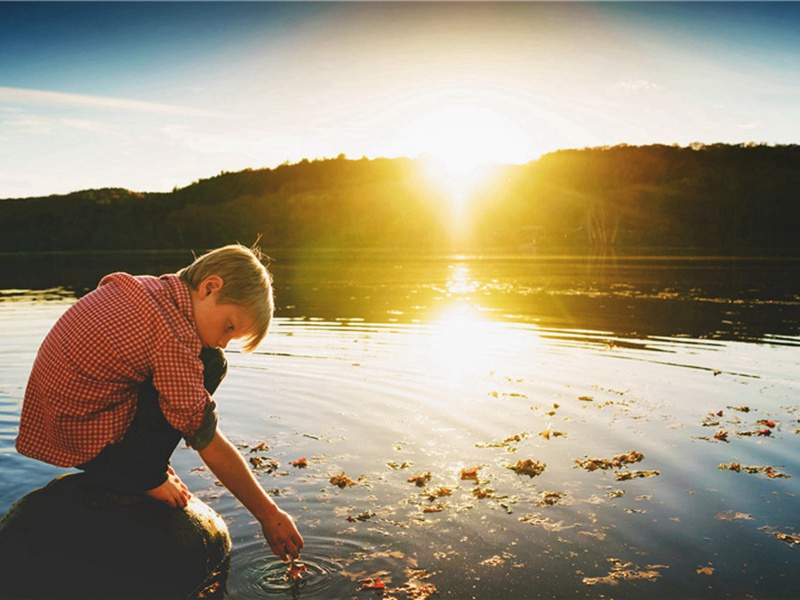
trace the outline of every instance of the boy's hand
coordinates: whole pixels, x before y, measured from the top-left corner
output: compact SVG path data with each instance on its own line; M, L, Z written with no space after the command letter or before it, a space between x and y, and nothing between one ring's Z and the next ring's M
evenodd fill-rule
M169 467L167 480L159 486L145 492L145 494L164 503L176 508L182 508L186 507L191 496L186 485L181 481L173 469Z
M297 529L291 516L287 513L276 506L274 511L271 511L269 518L262 523L262 530L269 545L273 553L284 562L290 559L298 559L304 542Z

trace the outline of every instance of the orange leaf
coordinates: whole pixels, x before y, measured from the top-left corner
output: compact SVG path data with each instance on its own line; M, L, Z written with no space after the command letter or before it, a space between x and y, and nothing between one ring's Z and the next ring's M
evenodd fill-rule
M477 467L467 468L461 470L461 480L477 480L478 476L478 471L482 467L478 466Z
M386 586L378 576L375 580L365 580L363 584L362 589L367 590L385 590Z
M292 561L289 566L287 570L287 578L291 581L297 581L300 577L302 573L307 571L305 565Z

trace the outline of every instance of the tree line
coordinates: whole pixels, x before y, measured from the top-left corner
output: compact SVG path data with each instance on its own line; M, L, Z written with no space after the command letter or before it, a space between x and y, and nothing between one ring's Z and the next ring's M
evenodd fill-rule
M570 248L695 248L712 252L732 252L765 249L781 254L796 254L800 247L795 225L800 221L800 145L692 145L688 147L658 145L591 148L555 151L525 165L501 167L480 189L473 190L464 227L454 236L452 202L445 187L436 185L421 167L421 159L326 159L218 175L166 193L140 193L118 188L79 191L70 194L0 201L0 251L147 250L213 247L237 241L250 244L260 236L263 248L361 248L509 250L555 247Z

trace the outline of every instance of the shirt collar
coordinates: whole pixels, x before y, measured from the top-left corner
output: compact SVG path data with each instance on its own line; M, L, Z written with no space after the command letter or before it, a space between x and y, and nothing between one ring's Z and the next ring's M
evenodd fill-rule
M160 276L162 277L158 278L166 283L166 288L175 304L183 315L196 333L196 326L191 297L188 286L177 274L171 273Z

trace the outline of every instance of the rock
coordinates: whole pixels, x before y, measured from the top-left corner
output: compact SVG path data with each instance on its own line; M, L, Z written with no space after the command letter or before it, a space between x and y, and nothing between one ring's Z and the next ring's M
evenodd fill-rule
M228 555L231 545L229 532L221 517L203 502L194 497L185 509L175 509L144 496L123 496L88 486L83 472L56 478L46 486L29 493L14 504L0 521L0 571L4 574L0 583L0 598L204 598L222 595L229 564Z

